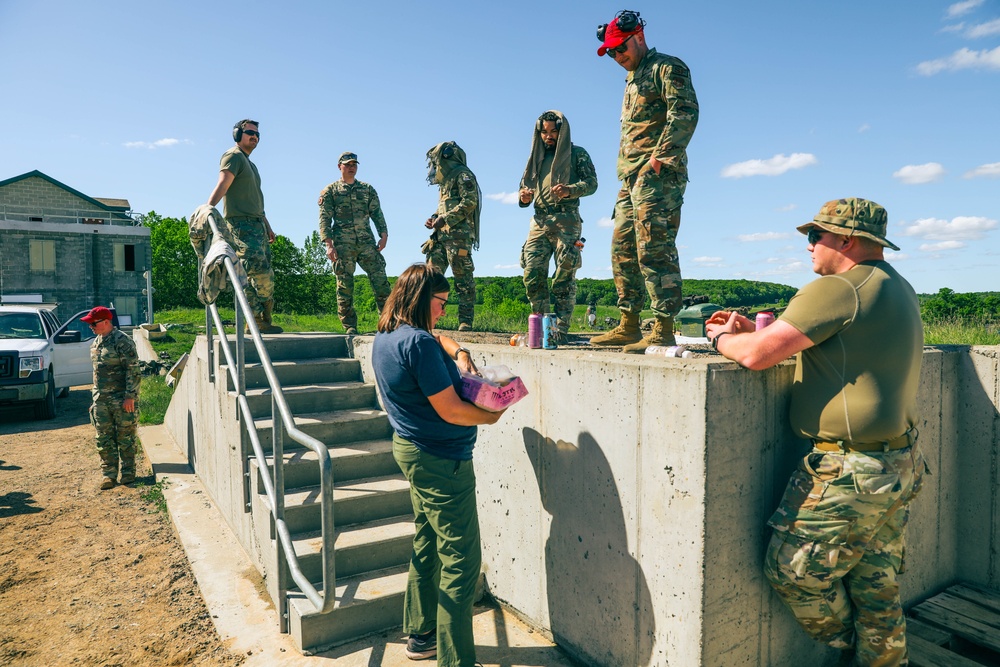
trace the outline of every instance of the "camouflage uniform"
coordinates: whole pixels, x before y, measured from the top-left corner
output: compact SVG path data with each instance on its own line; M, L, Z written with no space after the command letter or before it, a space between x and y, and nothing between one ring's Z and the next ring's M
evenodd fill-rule
M621 142L618 163L618 176L623 185L615 204L612 244L612 268L619 298L618 306L623 312L638 315L648 292L653 312L660 317L674 317L681 309L681 275L675 241L680 223L680 210L687 181L687 147L698 121L699 109L689 70L681 60L650 48L636 69L628 74L622 110ZM658 175L647 165L651 156L663 163Z
M225 196L225 216L229 235L233 240L233 246L243 265L252 288L246 292L248 302L255 315L260 316L273 301L274 276L271 264L271 249L264 217L264 203L259 173L255 165L237 145L223 155L220 162L220 169L229 171L234 174L234 179Z
M131 338L118 329L114 329L106 336L98 336L94 341L91 348L94 378L92 394L93 403L90 409L90 419L96 431L96 444L102 463L102 474L112 480L116 478L120 459L122 476L135 475L135 465L136 431L140 377L136 347ZM131 413L125 412L123 402L131 397L135 402L135 410Z
M550 293L548 282L549 261L554 255L556 268L552 280L551 291L559 330L564 333L568 332L576 297L576 272L582 265L581 249L576 245L582 234L582 219L579 213L579 198L596 192L598 185L595 168L585 148L573 145L571 156L570 196L555 203L550 194L537 192L534 199L534 212L527 239L521 250L520 264L524 271L523 280L533 313L544 313L549 311ZM518 201L521 208L530 205Z
M432 240L424 244L423 249L428 263L444 273L450 265L454 278L455 292L458 302L458 316L460 324L471 325L473 321L476 290L474 279L474 264L471 253L476 240L472 215L479 204L479 190L475 175L465 165L456 165L440 185L439 203L436 213L438 220L444 219L444 225L438 228Z
M339 180L325 187L319 198L319 229L321 240L331 239L338 256L333 266L337 281L338 314L345 329L357 327L357 316L354 306L354 274L358 263L368 276L380 311L388 296L390 289L385 270L386 263L371 232L369 218L373 222L379 235L387 234L387 227L376 190L370 185L357 179L352 185Z

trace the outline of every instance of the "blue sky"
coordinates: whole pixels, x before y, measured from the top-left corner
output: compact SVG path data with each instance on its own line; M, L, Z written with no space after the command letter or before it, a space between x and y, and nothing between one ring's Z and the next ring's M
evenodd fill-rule
M519 275L518 258L530 215L511 202L529 152L533 121L544 109L559 108L570 120L573 141L589 150L598 171L599 190L581 202L586 245L580 277L610 278L611 211L618 190L615 172L624 71L609 58L597 58L595 28L624 7L605 1L495 2L179 2L0 0L0 47L3 53L0 152L0 180L35 169L92 196L128 198L134 210L181 218L209 198L234 121L247 116L261 121L262 142L252 156L261 171L269 221L298 245L317 227L319 191L339 176L335 158L345 149L360 154L359 178L377 187L389 225L388 270L393 276L420 257L424 221L436 206L436 188L427 185L424 153L439 141L455 140L466 150L485 196L481 250L474 256L478 275ZM812 279L804 238L793 230L829 199L857 195L878 201L889 210L889 238L902 248L888 257L920 292L1000 290L1000 0L773 1L715 1L629 4L647 20L647 42L689 64L701 106L700 123L689 148L690 177L678 240L684 277L760 279L799 286Z

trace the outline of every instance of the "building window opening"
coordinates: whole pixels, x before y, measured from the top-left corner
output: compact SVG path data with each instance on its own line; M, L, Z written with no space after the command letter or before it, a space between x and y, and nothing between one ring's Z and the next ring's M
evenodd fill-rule
M133 272L136 270L135 257L135 250L136 246L132 244L120 244L116 243L114 246L114 270L117 272Z
M40 272L46 271L49 272L55 271L55 240L43 240L31 239L29 242L29 267L31 271Z

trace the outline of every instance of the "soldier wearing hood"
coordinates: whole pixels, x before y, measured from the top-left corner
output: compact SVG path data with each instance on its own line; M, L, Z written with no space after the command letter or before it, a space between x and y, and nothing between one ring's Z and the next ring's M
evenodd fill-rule
M556 265L551 288L560 339L566 339L576 297L576 271L581 267L582 221L579 212L579 198L595 193L598 185L595 169L587 151L571 143L569 122L560 111L550 110L542 114L535 123L531 152L520 184L518 205L524 208L534 202L534 212L527 239L521 251L520 263L524 271L524 283L533 313L548 312L550 300L548 273L550 259L554 256Z
M474 279L474 265L471 254L473 249L478 249L482 196L475 176L468 167L465 151L452 141L437 144L427 152L428 172L427 183L439 186L439 202L437 210L425 223L426 227L435 231L421 249L428 263L443 273L451 266L459 308L459 331L472 330L476 290Z
M598 27L598 38L603 42L597 52L599 56L607 55L628 72L621 116L621 139L617 172L622 184L615 206L612 242L612 265L622 319L618 327L590 340L595 345L622 345L626 353L643 353L649 345L674 346L674 318L681 308L681 274L676 244L681 207L688 177L686 148L693 135L699 116L699 108L689 69L682 60L648 47L644 34L644 22L635 11L623 10L608 24ZM645 338L640 333L639 318L647 293L656 319L651 332Z

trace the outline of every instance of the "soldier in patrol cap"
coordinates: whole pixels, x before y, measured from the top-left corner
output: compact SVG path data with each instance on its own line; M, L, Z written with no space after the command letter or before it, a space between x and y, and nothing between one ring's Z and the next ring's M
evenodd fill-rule
M98 306L81 318L97 335L91 347L94 383L92 391L93 403L90 409L90 419L96 430L96 444L102 463L103 481L100 488L105 491L116 485L120 461L122 485L135 482L136 472L135 460L137 412L140 378L136 348L132 339L114 326L112 312L106 307Z
M340 156L338 162L341 179L325 187L319 197L319 234L327 249L326 254L333 264L337 282L338 315L347 335L357 334L357 314L354 308L354 273L358 263L367 274L380 312L391 290L384 270L386 265L382 252L386 246L388 237L386 223L375 187L356 179L359 161L355 153L346 150ZM376 243L368 220L373 221L380 238Z
M688 178L687 148L699 119L699 107L688 67L679 58L660 53L647 45L644 33L645 22L636 11L622 10L609 24L598 27L598 37L602 43L597 52L599 56L607 55L628 72L621 116L621 140L618 161L618 177L622 184L615 207L611 253L613 275L617 290L621 321L615 329L591 339L592 345L623 346L626 353L643 353L649 345L674 346L674 318L681 309L681 275L676 244L681 208ZM641 336L639 319L647 293L656 319L651 332L645 337Z
M465 151L452 140L435 145L427 152L428 184L439 186L439 202L437 210L425 223L425 227L433 230L432 236L421 248L427 262L443 273L451 266L458 303L459 331L472 330L476 292L472 251L479 248L482 195L475 176L468 166Z
M890 666L908 664L904 621L896 574L903 572L904 536L909 503L918 492L926 466L917 445L917 395L923 348L923 332L918 301L912 286L883 258L883 248L899 249L886 239L887 214L883 207L866 199L848 198L828 201L814 218L797 229L807 236L814 272L821 276L798 291L776 323L756 332L754 322L736 313L716 312L706 324L707 335L720 353L748 368L761 371L797 354L789 414L793 430L813 445L792 476L779 507L768 522L774 531L765 558L765 575L808 635L842 651L841 664Z
M550 259L555 256L555 268L551 289L557 321L557 342L564 342L567 335L576 297L576 272L582 265L582 220L579 213L579 198L595 193L598 186L596 172L587 150L571 142L569 122L560 111L552 110L543 113L536 121L533 133L532 148L519 188L519 206L523 208L534 202L534 211L527 240L522 248L520 263L524 271L524 284L533 313L545 313L549 311L550 295L548 272Z

